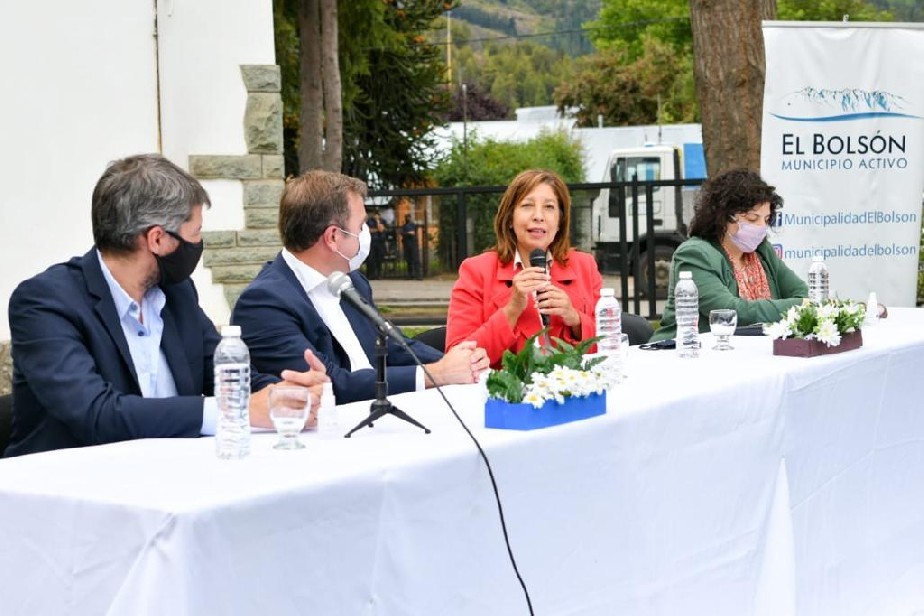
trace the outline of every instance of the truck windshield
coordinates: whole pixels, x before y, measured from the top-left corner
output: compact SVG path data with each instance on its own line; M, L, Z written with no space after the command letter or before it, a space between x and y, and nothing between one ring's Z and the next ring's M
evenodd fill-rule
M622 182L630 182L636 179L641 182L650 181L659 181L661 178L661 162L659 157L629 157L617 159L615 166L616 173L613 181ZM656 192L660 190L660 186L654 186L652 191Z

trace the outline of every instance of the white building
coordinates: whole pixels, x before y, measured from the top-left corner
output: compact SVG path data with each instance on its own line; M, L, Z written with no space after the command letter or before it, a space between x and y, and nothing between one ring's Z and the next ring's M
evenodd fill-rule
M260 99L249 94L242 77L242 65L276 72L271 1L265 0L156 0L152 3L120 0L54 1L48 2L7 2L0 11L0 65L5 85L0 101L0 241L4 249L0 277L0 347L8 347L9 325L6 307L15 285L55 263L83 253L91 246L90 201L92 188L109 161L131 154L159 151L184 168L190 168L190 155L230 156L229 161L249 162L265 172L259 178L281 177L282 152L253 155L254 149L245 136L244 117ZM244 227L245 211L241 201L246 191L238 179L203 180L214 205L205 215L205 230L237 231ZM216 323L227 322L229 311L221 286L212 284L210 271L200 266L195 276L204 309Z
M700 124L644 125L621 127L579 128L569 114L561 115L555 106L517 108L515 121L487 121L453 122L446 128L436 130L438 150L446 152L450 149L453 139L462 141L464 137L502 141L530 141L544 131L553 132L562 131L582 144L586 182L610 181L606 174L606 164L613 150L659 144L680 145L687 143L702 143L702 129Z

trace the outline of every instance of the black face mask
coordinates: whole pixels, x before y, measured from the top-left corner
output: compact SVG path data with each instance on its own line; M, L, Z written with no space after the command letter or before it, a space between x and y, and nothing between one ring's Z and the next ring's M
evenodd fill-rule
M176 233L164 230L171 236L178 240L180 244L173 252L163 256L155 255L158 264L160 275L160 285L172 285L188 279L196 267L203 251L203 244L201 240L196 243L189 242Z

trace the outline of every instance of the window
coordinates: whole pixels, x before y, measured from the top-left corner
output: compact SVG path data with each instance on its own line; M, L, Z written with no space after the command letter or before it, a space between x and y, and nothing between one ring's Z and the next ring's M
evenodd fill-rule
M622 182L630 182L637 178L640 181L660 181L661 177L661 160L657 157L631 157L617 159L615 167L616 171L616 176L613 181ZM661 189L659 185L652 188L656 192Z

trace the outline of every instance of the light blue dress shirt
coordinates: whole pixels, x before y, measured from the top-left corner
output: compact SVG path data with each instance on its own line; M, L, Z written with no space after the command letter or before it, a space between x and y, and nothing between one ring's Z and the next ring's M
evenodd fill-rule
M161 314L166 302L166 296L158 286L154 286L145 293L140 306L128 294L115 279L97 249L97 254L103 275L108 285L124 333L143 397L150 398L166 398L178 395L174 379L161 346L164 324ZM200 431L201 435L214 435L217 418L217 405L214 398L204 398L203 424Z

